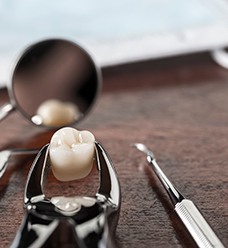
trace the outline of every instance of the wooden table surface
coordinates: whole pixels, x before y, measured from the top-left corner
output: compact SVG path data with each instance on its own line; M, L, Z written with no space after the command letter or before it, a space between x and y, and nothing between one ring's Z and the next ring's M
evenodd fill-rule
M223 69L213 62L207 54L196 55L156 61L150 61L103 69L103 89L96 105L88 117L77 125L77 129L89 129L102 144L110 155L119 177L122 191L122 206L116 234L117 247L197 247L175 213L167 194L156 177L147 169L145 156L130 146L135 142L142 142L149 146L154 152L158 162L167 175L182 193L196 204L224 244L228 245L228 70ZM28 171L34 158L30 156L11 156L8 168L0 182L0 247L7 247L11 242L20 224L23 214L23 194ZM53 132L36 127L23 119L19 113L15 112L0 123L0 149L19 147L40 147L49 142ZM94 170L89 177L84 180L68 183L61 183L55 180L51 174L45 190L47 195L93 195L96 191L98 184L97 174ZM2 90L0 97L0 101L3 102L8 98Z

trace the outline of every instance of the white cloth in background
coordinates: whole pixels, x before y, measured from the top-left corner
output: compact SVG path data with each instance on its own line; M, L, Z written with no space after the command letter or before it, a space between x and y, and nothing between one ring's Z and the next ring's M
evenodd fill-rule
M114 1L96 0L85 0L81 1L77 0L69 0L65 1L55 0L0 0L0 84L9 81L13 64L20 53L25 47L34 42L46 38L57 37L71 39L77 42L87 49L94 57L97 62L102 66L142 59L154 58L187 52L198 51L228 44L228 2L223 0L193 0L189 1L177 0L118 0Z

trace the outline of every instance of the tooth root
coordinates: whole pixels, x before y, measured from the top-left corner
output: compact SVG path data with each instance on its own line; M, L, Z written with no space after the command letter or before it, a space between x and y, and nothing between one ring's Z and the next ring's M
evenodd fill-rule
M81 131L68 127L67 128L63 128L57 131L53 136L50 143L50 151L49 151L52 170L54 175L58 180L63 181L69 181L83 178L87 176L91 172L93 165L93 161L95 149L94 144L95 139L92 133L88 131Z

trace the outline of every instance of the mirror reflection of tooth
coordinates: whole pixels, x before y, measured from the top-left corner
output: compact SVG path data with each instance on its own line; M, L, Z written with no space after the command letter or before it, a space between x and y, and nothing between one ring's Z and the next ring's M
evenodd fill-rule
M60 196L56 196L51 198L51 202L60 210L64 211L64 213L65 215L67 211L68 212L70 216L72 212L73 213L78 212L81 208L81 206L88 207L89 207L93 206L96 202L97 201L93 198L87 197L80 197L82 196L74 197L68 197Z
M61 126L68 125L74 122L78 119L80 118L81 114L79 108L73 103L69 102L65 102L58 100L54 99L50 99L50 100L45 101L41 104L37 110L37 115L33 116L32 120L33 120L35 124L40 125L53 126L53 127L57 126Z
M76 124L86 116L92 108L101 89L101 84L102 80L100 68L95 63L93 59L85 49L73 41L62 39L51 38L39 41L29 46L25 47L24 51L21 51L18 57L12 65L11 79L7 85L7 90L9 94L9 102L2 105L0 109L0 121L7 117L13 111L18 110L23 116L34 124L53 128ZM60 122L59 126L53 121L54 124L49 124L45 125L46 121L42 117L37 114L37 110L42 102L47 99L59 99L76 104L80 110L80 115L76 116L71 123Z
M81 179L89 175L92 169L93 165L95 150L95 146L94 144L95 140L94 136L91 132L87 131L79 131L73 128L69 127L64 128L60 129L52 136L50 143L50 149L49 151L51 167L54 175L58 180L63 181L69 181L74 180Z

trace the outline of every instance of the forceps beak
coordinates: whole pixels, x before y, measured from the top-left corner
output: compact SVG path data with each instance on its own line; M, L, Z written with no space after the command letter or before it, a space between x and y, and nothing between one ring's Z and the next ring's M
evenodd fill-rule
M65 235L70 236L71 244L76 243L78 245L74 247L110 247L108 248L115 247L115 243L113 239L119 216L121 198L120 185L117 176L113 167L111 161L103 147L97 142L95 142L95 150L97 167L99 174L100 185L95 197L74 197L75 203L80 205L80 208L74 213L69 215L65 210L59 211L57 206L53 203L52 199L47 199L43 192L43 186L50 167L49 156L49 144L45 145L38 154L33 163L29 173L25 189L24 202L27 212L23 222L12 247L17 247L21 240L29 238L29 230L35 230L37 226L43 225L39 232L45 229L46 236L44 241L41 235L38 234L37 238L32 241L35 242L50 242L51 239L59 238L59 234L55 235L63 226L68 227L69 231L64 229ZM81 204L82 200L89 202L89 206ZM97 235L94 237L90 240L90 235ZM52 242L56 242L54 239ZM36 246L40 247L44 246Z
M36 157L29 172L27 182L25 187L24 202L25 205L29 203L30 202L35 202L40 200L44 200L45 196L43 192L43 185L45 176L47 176L49 167L50 167L48 161L49 144L46 144L40 151Z
M96 156L97 164L100 175L100 186L97 195L97 197L106 198L115 205L118 210L120 207L120 202L121 194L119 181L116 174L114 169L111 163L111 161L103 147L97 142L95 142L96 150Z
M120 203L121 193L119 181L116 173L112 165L111 161L102 145L96 141L95 142L96 160L99 173L100 186L97 193L97 197L102 199L107 198L111 203L115 205L118 210L120 207ZM34 201L39 200L45 197L43 192L43 188L44 178L47 174L50 166L49 164L48 157L49 144L46 144L41 150L38 154L34 161L31 169L28 176L28 180L26 185L24 202L25 204L29 201Z

